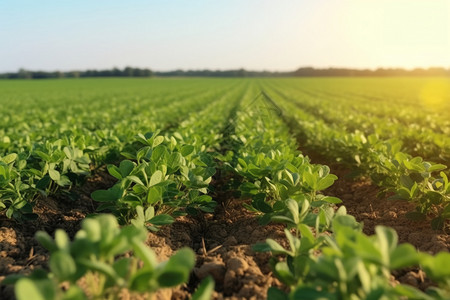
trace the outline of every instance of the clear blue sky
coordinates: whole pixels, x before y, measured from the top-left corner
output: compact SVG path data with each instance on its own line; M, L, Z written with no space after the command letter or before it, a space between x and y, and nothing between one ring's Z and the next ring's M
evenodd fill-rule
M450 67L450 0L234 0L138 1L93 0L63 1L0 0L0 72L13 71L23 68L34 70L66 70L133 66L150 68L154 70L191 69L226 69L243 68L255 70L292 70L301 66L373 68L380 67L418 67L439 66Z

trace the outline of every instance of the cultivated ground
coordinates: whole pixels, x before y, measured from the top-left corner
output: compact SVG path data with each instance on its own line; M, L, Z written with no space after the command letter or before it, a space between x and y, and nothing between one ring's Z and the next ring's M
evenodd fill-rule
M188 284L172 290L162 291L157 297L161 299L188 299L200 280L209 275L213 276L216 282L215 299L265 299L268 286L283 287L272 274L268 265L269 253L255 253L251 248L253 244L272 238L285 245L282 225L273 224L264 226L259 225L256 217L247 211L241 204L246 200L234 199L229 193L221 191L222 182L217 179L212 183L216 189L214 197L219 203L215 214L207 214L199 218L181 217L173 224L164 228L157 233L149 233L147 243L157 254L160 260L165 260L178 249L184 246L192 247L197 254L197 264ZM10 274L26 274L37 268L47 268L48 252L37 243L33 236L37 230L44 230L52 234L56 228L62 228L72 235L79 229L80 222L89 214L95 212L95 205L89 196L92 191L112 186L115 180L103 170L99 170L81 188L77 188L79 196L77 200L48 198L37 201L36 208L39 218L34 222L18 223L3 216L0 220L0 280ZM435 231L430 228L429 222L419 222L408 220L404 214L412 209L412 204L402 201L391 201L377 197L378 188L372 185L370 180L350 178L350 171L341 165L328 163L333 171L340 178L325 193L342 198L349 213L364 224L364 233L373 234L375 225L384 225L392 227L398 232L400 242L409 242L422 251L433 253L450 250L450 238L445 232ZM425 289L430 283L419 268L397 271L393 276L393 284L397 281ZM1 285L0 295L2 299L14 299L12 287ZM140 299L140 297L123 291L123 299Z
M26 82L18 81L0 83L1 99L7 112L0 122L1 147L9 149L12 140L18 142L16 152L33 147L33 142L21 137L36 136L42 138L41 144L56 135L60 138L72 138L76 132L81 140L92 138L93 146L101 149L104 141L108 142L107 146L120 149L130 141L125 138L155 128L173 129L180 125L181 130L185 130L183 120L195 121L195 114L226 94L224 104L246 95L249 83L238 80L175 79L129 80L96 79L90 80ZM270 254L253 252L251 246L270 237L287 246L281 224L259 225L257 217L242 206L248 199L240 199L225 186L230 179L218 173L213 177L210 194L218 204L214 213L193 217L180 217L172 224L155 233L149 232L147 242L161 260L165 260L182 247L191 247L197 254L197 264L188 283L175 289L163 291L157 295L159 299L188 299L203 278L210 275L216 280L215 299L265 299L269 286L285 288L272 274L268 263ZM320 99L319 104L311 102L309 107L315 120L325 114L333 124L329 109L334 109L339 102L346 113L336 109L337 114L347 116L350 124L360 116L373 115L384 128L390 138L392 124L415 124L402 128L414 138L405 149L416 155L417 145L438 147L436 156L433 150L430 157L444 160L449 157L450 142L444 143L442 137L449 138L448 119L444 110L432 118L412 103L419 91L421 79L357 79L299 79L280 80L278 89L289 92L303 101L303 107L308 108L305 101ZM97 204L91 198L91 192L112 187L117 180L109 175L104 166L93 171L84 184L72 188L71 197L59 195L36 200L34 211L38 216L38 220L20 223L0 213L0 300L14 298L13 288L1 284L2 279L11 274L28 274L36 268L48 268L48 251L39 245L34 238L36 231L43 230L53 235L57 228L62 228L72 237L79 230L81 221L87 216L96 212ZM339 178L325 193L342 199L348 213L364 224L365 234L373 234L377 224L394 228L399 236L399 241L413 244L418 250L431 253L450 250L450 238L446 231L432 231L429 220L417 222L406 219L405 214L415 208L407 201L391 201L378 195L380 189L367 178L353 178L349 168L328 158L320 156L311 149L301 149L316 164L328 165ZM422 271L416 268L397 271L392 275L392 285L401 282L425 289L431 284ZM392 111L393 104L407 108L406 113L398 114L398 120L380 119ZM145 299L145 296L132 295L126 291L121 291L122 299ZM343 130L353 132L345 121L336 125ZM437 132L435 136L421 131L426 126ZM253 88L247 96L253 99L257 89ZM353 108L357 104L364 109L360 112ZM231 106L224 116L233 115ZM439 147L429 136L442 143ZM371 106L377 107L377 111L371 112ZM260 81L249 82L258 86ZM214 129L219 133L223 126ZM86 283L81 280L78 285L82 286ZM404 137L402 130L397 137ZM235 95L228 92L234 88ZM89 128L85 132L78 129Z

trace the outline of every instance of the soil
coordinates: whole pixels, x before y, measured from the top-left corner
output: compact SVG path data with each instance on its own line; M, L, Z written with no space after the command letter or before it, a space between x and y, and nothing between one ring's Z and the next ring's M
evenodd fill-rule
M268 264L269 254L252 252L252 245L259 242L264 242L266 238L272 238L285 245L283 229L281 225L260 226L255 216L242 207L245 200L236 199L219 188L223 183L217 182L214 197L219 203L214 214L207 214L196 218L188 217L179 217L174 224L166 227L156 233L149 233L147 243L156 253L160 260L165 260L179 249L186 246L192 248L197 254L197 263L190 280L187 284L172 290L165 290L157 295L157 299L188 299L200 281L208 275L212 275L216 282L215 299L266 299L267 289L271 286L282 287L281 283L272 275ZM36 268L47 268L48 252L34 240L35 231L44 230L52 234L58 228L64 229L72 237L79 228L80 222L89 214L95 212L95 205L90 197L91 191L107 188L113 185L115 180L103 169L91 176L82 187L75 188L72 192L78 195L77 200L66 197L40 199L36 204L35 211L40 217L35 221L20 224L1 215L0 217L0 299L14 299L12 287L1 284L5 276L12 274L28 274ZM412 204L401 201L393 201L377 197L379 189L367 179L362 178L354 179L350 177L350 170L339 164L324 161L314 157L313 162L327 164L339 178L325 193L341 198L349 213L364 224L364 231L368 234L373 234L376 225L384 225L392 227L397 230L400 242L409 242L422 251L433 253L450 250L450 238L445 232L431 230L429 221L416 222L407 219L404 214L413 209ZM416 286L423 289L431 284L419 269L408 269L394 273L394 280ZM144 299L141 297L132 297L124 291L122 299Z

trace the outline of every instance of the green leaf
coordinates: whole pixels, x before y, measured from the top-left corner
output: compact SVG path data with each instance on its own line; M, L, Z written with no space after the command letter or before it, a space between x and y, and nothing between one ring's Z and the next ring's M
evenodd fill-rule
M116 185L111 188L107 190L100 190L94 191L91 195L92 199L99 202L114 202L118 200L122 197L123 193L123 190L117 185Z
M190 273L195 264L195 254L191 249L187 248L183 248L171 257L164 266L162 273L158 277L158 282L161 287L170 287L175 286L187 281Z
M50 256L49 265L52 272L60 282L71 279L71 277L75 274L77 270L76 265L74 260L69 253L60 250L55 252Z
M39 180L36 184L36 188L43 191L47 188L50 182L51 181L50 176L46 175L44 177Z
M136 256L140 258L144 264L145 271L146 270L153 271L157 265L157 261L156 256L153 250L142 243L140 240L136 239L132 239L133 250L134 250Z
M287 263L283 261L284 262L280 262L276 263L274 270L275 275L284 283L290 285L295 283L295 278L293 274L291 272L289 268Z
M191 248L186 248L186 247L179 250L172 256L171 257L165 266L165 269L177 268L181 266L186 269L189 273L192 268L194 267L195 263L195 255Z
M238 162L241 166L241 167L245 169L247 168L247 164L242 158L238 158Z
M391 270L408 267L413 266L418 264L419 260L419 256L415 247L410 244L400 244L392 253L390 259L390 266Z
M156 277L154 271L148 270L144 268L139 270L133 274L131 275L130 284L129 283L130 290L134 291L143 292L152 292L156 291L159 287L155 277Z
M275 216L271 216L270 221L275 222L287 224L292 225L296 225L295 221L291 218L287 216L277 215L273 215Z
M9 164L15 161L18 157L19 156L15 153L10 153L12 154L7 155L0 159L4 162L4 163Z
M149 206L145 211L144 215L144 219L147 220L151 219L155 214L155 210L153 206Z
M405 175L401 175L400 178L400 183L410 191L414 184L414 182L409 176Z
M29 299L38 300L56 300L56 291L57 287L53 283L51 280L47 279L37 280L33 280L29 278L21 278L17 283L14 288L17 300L31 300Z
M439 171L443 170L447 168L447 166L442 164L433 164L432 166L428 168L428 172L432 172Z
M65 147L64 146L63 151L68 159L74 159L74 153L73 149L72 149L68 147Z
M148 192L147 197L147 203L151 204L155 204L156 203L162 199L162 191L159 186L155 186L157 187L151 187Z
M158 276L157 280L158 284L162 287L173 287L181 284L187 281L188 279L188 275L185 271L184 269L180 268L176 269L173 269L165 270Z
M195 150L194 146L190 145L184 145L181 149L181 154L185 157L191 154L192 152L193 154L194 148Z
M38 231L37 233L36 231L35 237L41 245L52 253L52 252L57 251L58 248L57 248L56 244L47 232L42 231Z
M312 242L316 241L315 240L315 238L311 229L307 225L303 224L299 224L298 227L299 230L303 239L304 237Z
M128 277L127 276L130 270L130 266L132 261L132 258L121 258L114 262L113 267L118 276L122 278Z
M336 204L342 203L342 200L336 197L326 196L321 199L321 200L329 203Z
M253 164L249 164L247 168L249 173L255 177L255 178L259 178L261 177L263 173L261 168Z
M165 214L160 214L148 220L148 222L154 225L159 226L171 224L174 222L174 218L169 215Z
M440 282L446 282L450 276L450 253L446 252L440 252L434 256L426 254L421 254L422 258L421 263L426 273L433 281Z
M428 191L426 194L426 198L433 204L437 205L441 203L443 200L443 195L438 192L434 191Z
M161 182L162 180L162 172L159 170L158 170L154 172L151 177L149 187L150 185L150 187L155 185Z
M108 165L107 168L109 174L116 178L120 180L121 179L123 178L120 172L119 168L114 165Z
M268 290L267 295L267 300L289 300L289 296L284 292L274 287L270 287Z
M251 195L257 194L259 190L258 186L257 186L253 183L249 182L245 182L240 185L239 189L244 193Z
M252 201L252 205L261 212L266 213L271 213L273 210L271 206L267 203L265 202L264 198L260 197L252 197L255 199Z
M398 242L398 237L397 233L394 229L384 226L380 226L380 225L375 227L375 230L379 244L379 246L380 250L385 252L386 258L392 253L397 246Z
M153 151L151 157L152 161L157 162L166 155L167 151L167 149L164 145L160 145L153 149Z
M65 187L65 186L69 186L71 183L70 179L67 176L63 175L62 175L58 181L55 182L60 186Z
M334 218L332 222L333 231L336 232L343 230L343 228L358 229L362 228L361 227L361 226L352 215L339 215Z
M331 186L337 178L335 175L329 174L327 176L319 180L317 186L316 191L320 191L325 189Z
M169 170L172 170L172 172L176 171L182 164L183 159L182 155L178 152L175 152L170 155L167 161L167 165L169 169L170 168Z
M383 258L388 257L389 253L384 253L384 247L382 247L373 242L368 236L361 234L357 234L356 239L357 243L354 250L358 255L366 261L369 261L378 264L383 264Z
M300 249L301 242L300 241L297 237L293 236L291 232L287 229L284 230L284 231L289 243L290 248L293 253L297 253L297 250Z
M291 252L283 248L279 243L272 239L266 239L266 243L270 248L272 253L276 255L279 254L286 254L288 255L292 254Z
M92 261L87 259L81 258L83 259L78 259L78 262L82 265L88 269L92 271L101 273L107 276L111 280L117 284L121 284L123 280L123 279L118 276L116 272L112 266L104 262L98 261Z
M202 195L198 197L195 200L196 203L208 203L212 201L212 197L208 195Z
M49 155L41 151L37 150L33 152L38 155L40 157L45 161L48 162L50 162L51 158Z
M303 178L306 183L310 188L314 190L318 190L317 187L317 179L318 179L316 175L309 172L304 172L303 174Z
M58 249L61 250L68 252L70 251L70 240L67 234L64 230L60 229L57 229L55 232L55 243Z
M55 181L59 181L61 177L60 173L57 170L53 169L49 169L48 173L49 173L50 178Z
M212 297L214 291L215 283L212 277L208 276L202 281L197 289L194 293L191 298L191 300L210 300Z
M94 242L98 242L101 238L101 231L102 229L100 224L97 219L92 218L88 218L82 221L82 231L78 231L77 235L82 234L90 241Z
M164 136L159 136L155 137L153 141L152 148L154 148L159 145L165 140Z
M145 185L141 180L139 177L135 176L127 176L126 178L131 181L135 183L144 187L145 187Z
M406 299L412 299L431 300L435 300L438 298L432 297L413 287L405 284L399 284L394 287L394 289L395 293L400 296L400 295L406 297Z
M295 225L300 223L299 212L299 208L298 204L295 200L291 199L287 199L289 200L286 200L286 206L291 214Z
M256 252L270 252L272 248L266 243L257 243L253 245L252 246L252 250Z
M129 160L122 160L119 166L120 174L121 174L123 178L128 176L133 170L136 164Z

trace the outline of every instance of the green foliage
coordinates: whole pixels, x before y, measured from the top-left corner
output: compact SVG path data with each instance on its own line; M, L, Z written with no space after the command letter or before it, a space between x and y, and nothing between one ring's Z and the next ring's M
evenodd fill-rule
M38 269L27 277L18 276L7 278L6 282L15 283L16 299L87 299L88 295L97 299L117 299L120 289L125 288L131 291L153 293L162 288L172 287L186 282L195 263L195 256L192 250L185 248L181 249L166 262L158 263L154 252L144 244L148 233L143 226L137 226L133 225L120 228L115 218L111 215L99 215L94 218L85 219L82 223L81 230L75 235L74 240L70 241L66 233L60 229L56 229L54 240L46 233L41 231L36 234L37 239L50 253L49 265L50 273ZM199 296L207 297L211 292L211 283L207 282L200 287ZM88 283L88 291L77 286L77 281L83 276ZM69 282L69 290L62 290L59 283ZM127 257L123 255L132 250L133 255Z
M215 164L210 154L200 151L196 151L194 147L188 150L189 145L185 145L173 138L166 138L156 133L140 134L136 136L136 141L126 148L123 155L133 160L122 160L118 166L108 165L108 172L119 180L114 186L107 190L99 190L92 193L92 199L102 203L99 207L99 211L107 210L112 212L124 223L128 223L135 217L137 222L150 224L149 229L156 230L159 225L169 224L174 220L165 213L178 215L200 211L212 212L215 204L211 197L206 195L211 178L215 171Z
M199 111L208 105L212 111L211 99L219 99L223 110L231 109L237 98L222 97L229 91L233 91L230 97L241 92L241 88L235 89L237 81L211 80L206 86L203 80L195 80L171 82L162 80L113 80L99 79L71 80L56 83L51 80L40 82L36 85L25 82L11 82L5 86L0 82L2 113L3 118L0 122L0 210L9 217L21 220L37 218L32 212L34 201L37 197L45 197L61 192L67 193L73 185L83 183L85 176L90 174L92 168L97 168L102 165L116 163L122 159L121 154L126 146L135 141L136 133L172 128L182 120L187 118L188 113ZM207 134L198 134L209 138L197 141L199 144L206 141L216 143L219 138L217 128ZM189 144L182 149L182 156L188 156L191 150ZM164 136L160 136L151 146L156 146ZM190 181L197 178L195 173ZM211 122L204 122L208 127ZM226 115L218 115L224 119Z
M270 251L274 256L271 261L271 266L274 273L281 281L290 287L290 293L286 294L273 288L268 291L268 299L398 299L404 297L418 299L444 299L448 296L450 275L438 264L447 262L447 253L440 253L435 257L422 253L418 253L412 245L408 244L397 245L397 233L392 229L381 226L376 227L376 235L368 236L361 232L361 227L352 216L341 215L334 218L332 227L333 235L322 235L314 234L306 225L297 232L297 237L288 230L284 231L291 247L286 249L276 242L270 239L264 244L257 245L254 249L258 251ZM427 273L437 282L441 282L441 288L431 288L426 294L411 286L401 285L392 286L390 279L391 270L415 266L419 264L424 265ZM285 257L280 261L277 256Z
M41 231L35 237L50 251L49 272L40 270L27 277L10 276L5 282L16 282L17 299L86 299L88 295L115 298L120 288L153 293L160 288L174 286L186 281L194 264L192 250L182 249L166 263L158 263L152 250L143 245L147 230L156 230L173 222L175 216L214 211L215 202L210 195L212 177L220 167L220 177L230 179L224 186L250 200L246 207L260 216L260 223L278 222L284 224L287 247L271 239L254 247L257 251L270 251L273 256L270 263L273 273L290 288L289 294L271 287L268 292L269 299L449 299L448 253L432 256L418 252L409 244L398 245L395 230L378 226L374 236L361 233L361 225L348 215L344 206L334 207L342 200L322 194L337 178L327 166L314 164L297 150L299 139L301 146L358 167L358 172L367 174L393 198L413 201L418 208L407 215L415 220L432 217L431 224L436 229L444 228L450 217L450 186L446 169L450 146L448 117L433 113L425 106L426 114L410 107L410 103L390 87L374 89L368 85L348 85L351 81L325 79L321 81L306 79L307 85L298 88L296 80L247 81L202 79L169 81L157 79L150 81L127 81L126 89L117 81L92 80L64 82L58 88L49 81L34 86L19 82L11 82L11 91L4 87L0 99L4 113L0 125L0 209L10 218L25 220L38 217L32 212L34 199L69 191L73 185L80 184L92 169L106 164L108 172L118 181L111 188L92 192L92 198L100 203L99 211L111 211L125 227L119 228L115 217L102 215L85 221L72 242L64 231L56 230L54 239ZM389 281L390 271L419 264L438 286L424 293L405 285L392 286ZM205 279L192 299L206 299L211 297L214 287L213 279ZM96 282L86 292L75 284L83 276L89 282ZM28 94L17 96L15 89L25 84ZM385 100L385 88L396 97L398 101ZM61 282L68 282L68 290L61 290ZM260 93L261 86L268 91ZM320 85L327 82L326 90Z
M297 92L288 93L285 88L282 92L278 87L271 93L282 107L290 113L288 119L291 126L297 130L299 138L309 147L327 156L350 164L354 167L358 167L359 172L369 175L375 183L382 187L384 194L392 195L390 199L402 199L416 203L416 209L408 214L411 219L423 220L431 217L431 226L435 229L442 229L449 220L450 191L445 184L448 174L441 171L446 169L448 160L445 156L446 149L450 149L450 141L448 137L437 135L433 130L425 134L421 132L415 133L403 124L396 123L385 126L389 120L348 112L349 117L343 118L341 113L336 114L347 105L343 103L336 109L335 105L328 107L324 105L323 98L329 97L322 94L312 94L302 99L300 104ZM435 141L439 139L447 140L448 144L433 150L420 152L422 156L414 156L409 153L417 153L416 149L420 147L419 140L433 138L430 147L436 147ZM409 135L408 139L416 138L417 142L412 146L401 140L405 134ZM424 130L428 127L419 116L414 116L414 122L419 122ZM372 104L370 108L365 106L364 110L374 114L376 110ZM430 157L441 163L436 163L427 160L422 157ZM368 101L361 101L357 105L370 105ZM393 127L397 128L397 134L392 132ZM388 114L389 118L396 118L392 114Z

